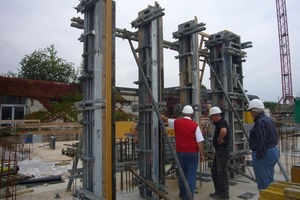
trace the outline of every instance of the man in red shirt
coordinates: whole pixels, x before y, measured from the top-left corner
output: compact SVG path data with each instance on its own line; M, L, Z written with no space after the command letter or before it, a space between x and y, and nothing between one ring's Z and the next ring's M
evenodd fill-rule
M182 111L183 117L176 119L170 119L163 115L161 115L163 121L168 124L170 128L174 129L175 134L176 148L177 156L182 169L189 186L192 195L194 195L195 184L196 184L197 171L199 160L199 156L198 151L200 154L200 161L204 160L203 148L203 144L204 138L198 124L192 120L194 112L193 108L189 105L186 105ZM179 197L182 199L187 199L188 197L184 184L180 176L179 179L179 188L180 192Z

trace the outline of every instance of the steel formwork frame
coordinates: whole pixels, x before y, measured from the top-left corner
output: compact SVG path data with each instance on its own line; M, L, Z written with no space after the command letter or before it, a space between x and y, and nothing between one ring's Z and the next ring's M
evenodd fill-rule
M244 116L244 107L247 100L244 94L243 87L243 71L242 64L245 60L246 53L242 49L252 47L250 42L241 43L240 36L228 31L221 31L221 32L211 35L209 40L206 44L210 50L209 63L211 67L210 72L211 70L211 92L212 106L218 106L221 108L223 117L227 120L231 134L230 143L230 161L231 167L241 172L245 173L245 166L243 161L245 156L248 152L246 147L247 137L243 126ZM233 178L236 176L236 172L230 171L230 177Z
M180 99L180 106L191 105L194 109L194 118L193 120L200 124L201 115L200 94L201 90L199 62L199 56L198 37L198 33L205 30L205 23L198 23L198 20L195 16L194 20L189 21L178 25L178 31L174 32L173 35L174 38L178 39L178 51L179 55L174 58L179 59L179 85L180 93L179 91ZM196 182L196 188L198 188L198 182ZM201 172L200 165L198 171Z
M179 55L174 58L179 59L179 72L180 94L180 104L183 108L184 105L191 105L194 109L195 113L194 116L194 120L198 123L200 123L201 108L200 103L200 90L199 65L199 60L198 37L198 33L206 29L204 23L198 23L198 20L195 16L194 20L189 21L179 25L178 27L178 31L174 32L173 35L174 38L178 39L178 51Z
M83 111L83 131L82 144L83 178L82 187L78 191L80 198L87 199L115 199L115 194L114 190L115 184L113 162L114 164L114 150L113 146L114 130L112 102L113 102L112 87L115 83L114 73L115 69L114 62L115 53L113 32L115 24L115 2L108 0L82 0L76 9L84 14L84 25L83 23L84 32L81 38L83 42L83 74L82 78L83 82L83 101L78 103L78 107Z
M169 138L162 135L165 130L164 124L159 116L158 109L162 110L164 105L162 96L164 87L163 74L163 47L178 51L179 66L180 98L180 106L191 104L195 110L195 121L200 124L200 115L201 111L200 100L200 86L201 80L199 66L199 60L200 54L198 46L198 34L205 29L203 23L198 24L197 18L179 25L177 31L172 34L179 42L168 42L163 40L163 26L162 21L163 11L156 2L154 6L150 6L138 13L138 18L132 22L132 26L139 29L137 33L126 34L127 39L138 41L139 45L135 50L131 44L132 51L139 54L135 58L139 67L139 79L137 83L139 87L139 119L138 123L139 141L139 176L155 188L164 189L164 137L170 143ZM83 136L83 186L79 191L80 197L91 199L115 199L114 159L114 122L112 105L113 101L112 89L115 83L114 76L115 69L114 60L114 36L123 37L121 31L115 28L114 16L115 8L114 2L101 0L82 0L77 9L84 14L84 33L81 39L84 43L83 100L79 105L83 113L83 123L84 127ZM217 73L218 78L225 89L225 93L230 96L231 102L225 102L220 88L216 77L211 76L213 104L219 105L223 110L225 117L232 126L234 134L232 146L240 145L244 147L245 143L241 134L241 130L227 104L234 105L235 116L243 118L242 112L244 104L242 86L242 63L246 54L242 49L247 48L249 43L240 43L240 37L234 34L226 31L211 36L207 44L210 49L210 55L209 62ZM160 199L159 193L155 193L145 184L140 187L140 195L145 198ZM234 147L231 151L238 154L246 149L240 147L236 152ZM179 164L176 154L173 148L174 160ZM236 157L232 160L234 165L239 164ZM178 173L182 174L181 166Z
M111 92L114 81L114 37L112 37L112 32L116 32L115 36L120 36L122 31L115 29L114 18L115 5L110 1L90 0L82 0L76 8L78 12L84 13L84 20L77 18L73 18L71 26L85 30L80 40L84 43L83 55L84 61L83 78L83 101L77 103L78 109L83 111L83 129L82 146L83 152L78 154L83 161L83 187L78 190L79 197L85 199L115 199L115 192L114 188L115 182L114 176L115 172L114 165L114 148L112 148L114 137L114 132L113 113L111 105L114 101ZM140 70L139 79L139 92L142 93L139 108L142 112L139 122L139 132L143 133L139 138L143 140L139 151L145 153L140 162L140 167L147 163L148 165L140 169L141 177L148 183L163 191L164 177L164 159L163 155L164 151L162 133L171 149L174 156L175 163L179 164L175 151L172 147L171 141L166 132L163 121L160 117L158 108L163 106L162 100L163 82L163 47L178 50L177 44L165 41L163 41L162 32L162 24L163 8L162 10L156 2L155 7L150 6L145 10L140 12L138 20L131 23L140 29L137 36L134 32L129 36L128 31L126 38L130 40L132 39L139 42L139 58L135 55L136 60ZM155 193L144 186L141 190L141 196L154 199L158 199L164 195L156 189ZM178 170L184 181L185 186L188 187L184 175L180 166L178 166ZM133 53L135 53L131 41L130 42ZM68 189L73 182L69 181ZM77 163L72 166L75 170ZM104 152L98 155L97 152ZM131 166L126 166L129 170ZM188 192L190 198L192 194ZM146 141L150 138L150 142Z
M163 10L156 2L154 6L149 6L138 13L138 18L131 23L134 28L138 28L138 48L137 50L139 62L143 71L139 71L138 89L139 93L139 103L138 107L139 117L138 126L139 148L139 172L140 176L147 180L153 182L151 183L162 189L164 188L159 184L164 184L164 161L163 152L164 144L162 138L161 128L159 122L158 117L154 109L154 103L158 107L161 107L163 87L163 29L162 16L164 15ZM159 196L148 189L143 184L140 188L140 196L147 198L159 199ZM147 89L143 79L144 74L147 78L147 82L151 89L151 93L150 95ZM149 97L151 94L155 102Z

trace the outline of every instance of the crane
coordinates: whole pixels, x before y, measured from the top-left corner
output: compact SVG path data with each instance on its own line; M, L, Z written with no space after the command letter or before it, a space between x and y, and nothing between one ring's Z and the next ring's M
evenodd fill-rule
M276 0L277 21L278 25L279 44L280 54L281 69L282 89L282 96L278 103L293 105L294 101L293 93L292 88L292 82L291 63L290 56L289 37L288 30L287 15L286 4L286 0Z

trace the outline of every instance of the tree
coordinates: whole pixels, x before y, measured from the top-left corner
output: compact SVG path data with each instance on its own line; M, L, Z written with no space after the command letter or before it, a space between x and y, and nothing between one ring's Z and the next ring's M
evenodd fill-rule
M80 92L76 92L72 93L67 93L63 95L61 101L51 102L51 109L49 110L43 109L45 110L39 110L39 111L28 114L24 117L27 119L38 119L42 121L40 122L52 122L56 120L61 120L65 122L75 122L79 121L79 117L80 111L77 110L74 105L74 102L78 102L78 101L82 100L82 96Z
M265 109L266 108L270 109L270 113L271 112L275 111L275 109L278 103L274 102L266 102L268 101L264 102Z
M18 77L18 73L15 73L9 70L6 74L3 74L2 72L1 76L8 77L12 77L10 78L17 77Z
M50 45L49 47L36 51L31 54L24 57L20 63L22 68L19 71L19 77L29 79L40 80L60 82L69 83L78 81L78 75L75 69L74 64L63 59L57 56L57 52L54 47L54 45Z

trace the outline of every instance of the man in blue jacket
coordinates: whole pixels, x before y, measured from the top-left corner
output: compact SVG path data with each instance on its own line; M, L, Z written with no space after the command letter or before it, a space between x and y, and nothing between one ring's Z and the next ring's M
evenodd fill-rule
M271 182L274 182L274 168L276 163L278 159L278 151L277 147L278 141L275 125L272 119L265 114L264 109L264 105L262 101L258 99L254 99L250 101L248 110L249 110L255 122L253 126L250 131L249 140L249 146L252 151L252 164L257 183L257 187L259 190L267 188Z

